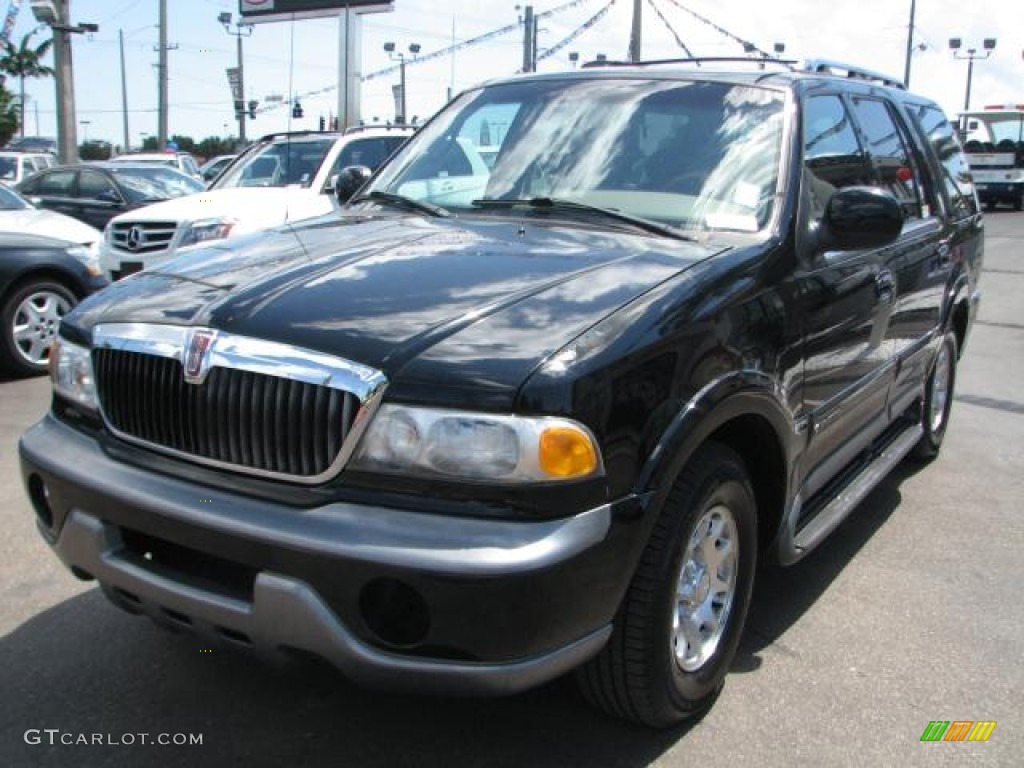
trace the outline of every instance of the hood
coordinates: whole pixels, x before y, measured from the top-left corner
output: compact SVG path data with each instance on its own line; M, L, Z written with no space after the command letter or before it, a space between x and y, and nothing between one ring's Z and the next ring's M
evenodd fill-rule
M102 236L100 231L91 226L66 215L46 210L30 208L28 209L0 211L0 231L31 234L81 244L98 243Z
M234 235L326 214L332 210L331 195L315 193L312 189L297 187L278 188L272 187L244 187L210 190L153 204L114 217L114 222L169 221L181 222L221 217L235 218L239 222L233 230Z
M297 228L285 228L199 250L111 286L78 323L141 321L199 325L325 352L378 368L388 376L391 397L417 399L413 393L442 389L483 406L507 405L519 385L539 363L632 299L713 253L698 244L610 231L494 219L365 218L334 215Z

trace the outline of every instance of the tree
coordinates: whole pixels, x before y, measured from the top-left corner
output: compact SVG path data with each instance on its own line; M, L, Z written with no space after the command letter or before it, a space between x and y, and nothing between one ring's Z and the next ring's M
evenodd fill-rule
M110 143L106 141L94 140L82 144L79 148L79 158L83 161L106 160L110 159L113 149Z
M14 135L18 129L18 114L14 96L0 81L0 146L4 146Z
M33 48L30 44L34 31L24 35L17 47L9 41L4 42L3 55L0 59L0 71L19 78L20 84L19 126L21 135L24 136L25 114L25 78L51 77L55 72L52 68L41 63L42 59L52 46L52 39L46 40Z

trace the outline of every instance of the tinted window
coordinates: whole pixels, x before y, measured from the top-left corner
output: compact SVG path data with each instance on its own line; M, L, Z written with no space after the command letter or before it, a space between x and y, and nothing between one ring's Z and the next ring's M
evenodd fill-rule
M38 186L35 189L35 193L41 195L60 197L70 197L75 175L75 171L57 171L52 173L47 174L39 180Z
M109 201L120 197L111 183L106 177L99 173L92 171L80 171L78 194L79 198L96 199L104 194Z
M812 203L813 216L817 218L822 215L828 200L836 190L850 186L871 184L870 177L864 154L842 100L837 96L821 96L808 99L805 104L803 118L805 179Z
M854 111L866 139L868 152L878 185L890 192L900 203L907 218L921 218L923 195L920 183L920 170L907 148L890 108L885 102L875 99L853 98Z
M952 125L938 108L930 106L910 107L943 167L943 184L955 212L961 215L970 215L977 212L977 207L972 179L965 155Z
M254 186L271 187L282 187L291 185L310 186L335 140L331 138L294 140L269 143L247 154L243 160L218 179L214 189Z
M0 157L0 179L9 180L15 180L17 177L17 158L13 157Z
M331 175L335 174L345 167L356 165L362 165L375 170L402 144L406 137L401 135L384 137L373 137L355 140L351 141L344 146L338 156Z

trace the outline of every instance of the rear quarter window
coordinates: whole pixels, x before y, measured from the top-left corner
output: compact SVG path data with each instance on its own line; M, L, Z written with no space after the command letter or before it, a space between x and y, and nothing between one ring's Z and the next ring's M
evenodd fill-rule
M905 106L926 137L942 167L942 183L954 214L961 216L969 216L977 213L978 207L971 174L963 148L952 125L941 110L934 106L909 104Z

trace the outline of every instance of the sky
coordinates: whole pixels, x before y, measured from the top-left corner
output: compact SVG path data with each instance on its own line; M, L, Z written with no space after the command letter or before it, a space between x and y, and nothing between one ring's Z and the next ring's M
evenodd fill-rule
M903 78L911 0L643 0L643 58L652 59L684 56L675 35L697 56L743 56L742 45L684 10L688 9L733 35L770 51L775 43L784 43L786 57L836 59ZM124 31L131 144L157 132L157 88L158 0L70 0L72 22L100 24L99 33L73 37L78 138L123 143L118 31ZM964 47L981 50L984 37L998 38L990 59L974 62L970 104L1024 103L1024 0L917 0L910 89L937 101L951 116L963 108L969 62L952 57L947 39L960 36ZM282 130L316 129L319 116L337 112L339 22L334 18L257 25L244 43L246 98L268 103L266 98L299 96L305 118L292 121L288 108L263 111L248 127L250 137ZM216 20L221 11L238 13L238 0L167 0L169 53L170 133L200 138L238 134L225 69L236 64L235 41ZM393 65L383 43L392 41L400 51L419 43L422 56L516 22L522 11L514 0L394 0L394 11L363 16L361 62L364 77ZM522 29L429 62L407 64L408 114L425 118L444 105L450 87L458 91L485 80L515 74L522 64ZM538 63L538 71L570 69L569 52L578 52L582 62L603 53L611 59L626 59L633 0L613 0L607 14L562 50ZM539 52L557 45L609 4L609 0L580 0L579 4L540 21ZM27 81L26 134L56 135L53 79ZM399 81L397 72L362 83L362 117L367 121L393 119L395 110L391 87ZM16 41L37 26L26 0L11 38ZM568 0L534 0L537 14L564 5ZM0 13L5 12L11 0L0 0ZM655 14L658 7L674 32Z

